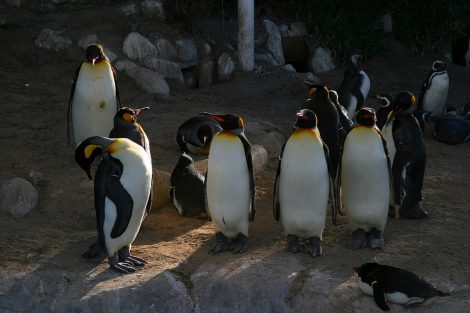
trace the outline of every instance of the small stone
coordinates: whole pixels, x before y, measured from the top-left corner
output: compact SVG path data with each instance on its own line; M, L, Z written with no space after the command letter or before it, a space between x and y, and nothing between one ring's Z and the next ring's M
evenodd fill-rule
M28 213L37 205L38 201L38 193L31 183L24 179L19 177L16 177L12 179L3 183L2 190L2 197L0 206L0 210L13 216L14 217L22 217Z
M289 64L287 64L283 66L282 69L288 72L295 73L297 72L293 65Z
M43 177L42 173L36 170L32 169L33 170L30 170L27 176L28 176L29 181L35 185L43 185L47 184L47 180Z
M235 68L235 65L230 55L229 54L224 52L220 56L217 63L218 77L219 80L222 81L230 79Z
M183 62L187 63L196 64L198 59L198 54L196 46L192 40L187 39L183 39L181 40L177 40L176 43L176 48L178 52L178 59Z
M58 35L62 32L55 31L50 29L44 29L40 34L38 38L35 40L35 44L40 47L48 50L52 50L58 52L58 51L67 49L73 42L69 39Z

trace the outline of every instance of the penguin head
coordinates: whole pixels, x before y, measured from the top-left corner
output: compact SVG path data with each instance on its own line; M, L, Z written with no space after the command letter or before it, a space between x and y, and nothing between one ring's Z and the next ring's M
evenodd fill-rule
M107 60L107 58L105 54L102 46L98 44L91 44L87 46L86 51L86 57L89 62L94 66L94 64L99 62L103 60Z
M221 126L223 130L230 131L239 131L243 132L244 125L244 121L243 120L240 116L236 116L232 114L219 114L204 112L200 113L209 117L218 122Z
M312 110L308 109L302 109L296 114L297 118L296 122L294 126L297 128L303 128L307 129L316 128L317 126L317 117L315 113Z
M127 143L125 142L130 140L123 138L112 139L105 137L98 136L94 136L86 139L80 143L78 145L75 150L75 159L78 164L87 174L89 179L92 180L91 171L91 166L95 158L100 155L106 152L112 153L122 148Z
M358 67L360 67L362 63L363 59L363 53L361 49L354 49L351 54L350 58L350 62Z
M447 63L443 61L439 60L435 60L437 61L434 61L432 67L432 71L442 71L447 69Z
M307 87L307 93L309 97L313 96L319 86L321 86L321 82L320 79L316 78L313 80L304 80L304 82Z
M121 107L123 108L119 109L114 118L114 121L115 125L119 123L120 125L122 122L126 123L133 124L137 123L137 117L142 111L151 109L149 107L145 107L137 109L135 109L127 107Z
M371 272L375 271L376 269L380 267L380 264L373 262L369 262L371 263L365 263L360 266L354 266L353 269L358 275L360 277L364 277L368 276Z
M386 108L391 106L390 105L393 101L393 99L391 95L385 93L383 94L379 94L375 95L375 98L379 104L380 104L382 108Z
M416 98L411 92L405 91L404 92L400 92L395 98L393 104L394 107L393 112L394 115L401 114L410 114L417 110L417 105Z
M209 125L203 124L205 125L201 125L197 130L197 135L199 139L204 145L208 145L211 141L214 134L214 132L213 128Z
M357 112L355 116L356 121L359 125L369 127L373 127L377 121L376 115L374 109L369 107L364 107L357 111Z
M339 103L339 98L338 94L335 90L331 89L328 92L329 99L334 103Z
M180 157L178 161L178 165L185 167L194 163L193 159L187 154L183 152Z

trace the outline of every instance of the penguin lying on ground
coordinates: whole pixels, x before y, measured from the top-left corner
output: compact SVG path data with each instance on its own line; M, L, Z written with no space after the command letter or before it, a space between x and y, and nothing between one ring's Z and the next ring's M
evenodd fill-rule
M207 218L205 210L205 198L204 185L205 177L195 169L193 160L188 154L182 153L175 167L172 172L170 180L170 200L177 209L180 215L192 217Z
M218 122L206 116L196 116L188 120L181 124L177 131L176 140L181 152L197 154L208 154L211 141L214 134L222 130L222 128Z
M342 203L352 230L352 246L354 250L367 247L384 249L384 232L388 215L391 185L391 175L390 162L385 140L380 131L375 125L376 120L375 111L371 108L361 108L356 115L357 125L350 131L345 140L342 152L337 185L337 194L342 196Z
M361 291L370 296L373 296L378 307L385 311L389 311L390 309L386 302L401 304L407 306L415 304L420 304L431 298L438 296L441 297L450 295L449 293L445 293L437 289L430 283L423 278L411 272L395 267L373 263L366 263L358 267L353 267L353 269L358 275L360 279L359 284Z
M428 112L430 115L429 119L433 121L440 117L442 117L444 113L449 89L449 78L447 70L447 63L438 60L433 63L432 68L422 85L418 100L417 113Z
M151 161L150 147L148 138L143 129L137 120L137 116L144 110L148 110L150 107L146 107L138 109L134 109L126 107L122 107L116 114L114 118L114 127L110 132L109 137L114 138L127 138L140 145L145 149ZM87 251L81 255L85 258L94 258L104 253L104 243L103 238L100 237L100 233L98 233L98 240L89 247L88 251ZM113 168L113 161L106 156L105 155L99 164L97 171L106 172L108 168ZM150 211L152 206L152 188L151 190L146 209L147 215ZM96 215L97 224L102 220L102 216L97 216L102 212L97 210Z
M338 91L339 97L339 102L347 109L349 119L353 119L356 113L363 105L366 99L370 89L370 80L368 76L361 67L363 56L361 49L355 49L350 56L344 75L344 77Z
M254 221L255 211L255 182L250 144L243 133L244 125L241 117L230 114L224 114L202 113L220 123L223 130L215 134L212 140L209 153L208 166L205 183L206 195L206 201L209 215L213 222L216 233L214 242L210 251L215 254L221 252L230 250L234 253L240 253L245 252L248 246L248 235L249 221Z
M95 208L99 219L97 222L99 237L103 239L104 246L107 254L110 267L118 272L127 273L136 271L135 266L143 266L145 261L130 254L131 245L136 238L145 215L147 205L151 189L152 177L152 165L147 153L141 146L126 138L111 139L104 137L95 136L85 140L78 145L75 151L75 159L81 168L85 170L89 178L92 179L90 172L92 163L97 156L107 153L109 162L104 167L99 167L95 175L94 188Z
M329 97L329 89L324 85L311 85L309 90L310 98L304 101L303 108L312 110L318 118L318 128L320 132L322 140L325 142L328 148L329 152L330 161L334 177L336 177L339 159L341 136L345 136L344 130L340 125L338 112L334 104Z
M395 217L406 218L425 218L428 214L420 207L420 202L422 198L422 190L426 161L426 151L420 127L418 121L412 114L416 109L416 100L413 94L409 92L400 92L396 97L393 104L394 108L390 114L387 122L383 129L384 136L387 140L387 145L392 163L392 167L395 201Z
M298 112L294 130L284 145L281 153L276 175L273 204L274 216L276 220L281 219L284 227L287 232L287 250L294 253L302 251L302 247L299 242L299 237L307 240L306 251L311 257L322 255L322 250L321 246L322 234L326 223L329 194L331 198L333 213L333 222L336 223L336 200L333 182L334 178L329 162L328 149L321 139L317 124L317 119L315 113L307 108Z
M466 142L470 140L470 121L466 120L457 114L455 107L448 107L443 117L437 119L434 126L433 136L435 140L441 142L453 145L462 143Z
M386 124L388 116L393 109L393 98L390 94L382 93L384 94L379 94L375 95L375 98L380 105L380 106L376 113L377 118L377 122L376 124L379 129L383 129L381 128Z
M87 47L86 52L86 61L81 64L76 73L73 83L70 96L68 108L68 140L71 144L71 135L73 138L73 143L74 147L83 140L92 136L108 136L109 133L113 126L113 118L120 107L119 95L116 83L116 75L113 68L105 54L101 45L97 44L92 44Z

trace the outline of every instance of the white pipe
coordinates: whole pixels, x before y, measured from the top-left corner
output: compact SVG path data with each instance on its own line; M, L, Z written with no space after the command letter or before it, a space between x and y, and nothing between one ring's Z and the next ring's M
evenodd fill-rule
M240 69L243 71L252 71L254 67L254 0L238 0L238 24L239 28L238 35L238 57Z

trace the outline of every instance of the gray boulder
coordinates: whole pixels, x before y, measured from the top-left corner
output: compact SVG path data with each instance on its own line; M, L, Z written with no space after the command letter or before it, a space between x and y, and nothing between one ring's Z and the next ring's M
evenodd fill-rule
M315 73L319 73L328 71L334 69L335 67L332 56L331 57L331 52L328 48L318 47L314 50L314 52L311 56L310 62L311 70Z
M192 64L196 64L198 59L198 55L197 48L195 44L192 40L187 39L183 39L181 40L177 40L176 43L176 47L178 55L178 59L183 62L185 63Z
M12 179L3 183L2 190L2 194L0 208L1 211L9 214L15 217L22 217L28 213L37 205L38 201L38 193L31 183L24 179L19 177L16 177Z
M146 68L138 66L137 66L126 69L126 74L133 78L136 83L139 87L145 91L150 94L159 94L167 96L171 95L170 94L170 88L165 79L156 72Z
M302 22L295 22L291 23L290 27L287 32L287 36L290 37L302 37L307 36L308 33L306 28L306 24Z
M281 34L279 28L272 22L268 20L264 20L263 23L267 33L266 41L264 46L266 50L270 52L273 56L277 63L277 65L281 66L285 63L281 39Z
M283 70L291 73L295 73L297 72L295 68L291 64L287 64L282 67Z
M153 196L152 207L157 209L165 207L166 205L170 203L169 193L170 187L170 182L171 174L167 172L161 170L153 169L153 186L152 184L153 192Z
M78 46L83 49L86 49L88 45L93 44L98 42L98 36L95 34L90 34L83 37L77 42L77 46Z
M133 33L128 34L124 40L123 45L123 52L132 60L143 61L145 58L155 56L157 55L157 48L147 38L136 32L131 32Z
M266 149L263 146L259 145L252 145L251 148L253 163L253 168L255 173L258 173L264 171L267 167L269 159L268 158L268 153Z
M40 34L38 38L35 40L35 44L39 47L44 48L48 50L52 50L57 52L63 50L67 49L73 42L69 39L60 35L63 32L56 31L49 29L44 29Z
M176 62L168 61L161 59L153 57L149 57L144 60L144 65L149 68L155 71L164 77L174 78L182 82L184 82L183 74L179 66Z
M140 13L140 9L138 5L136 4L129 4L127 5L123 5L120 9L120 13L127 17Z
M133 62L129 60L119 60L121 61L117 61L114 65L114 68L119 71L126 71L131 69L135 67L137 67L137 65Z
M277 131L276 130L275 126L268 122L262 121L245 121L245 132L248 139L252 144L257 144L263 146L268 152L270 157L274 157L279 155L285 140L284 136Z
M230 79L235 68L235 65L231 57L228 53L224 52L219 57L217 63L218 79L222 81Z
M176 49L170 41L164 38L158 38L155 40L156 52L155 57L166 60L171 61L176 61L178 53Z
M200 62L199 66L198 79L198 83L199 87L207 87L211 85L212 84L213 76L214 65L212 60L208 57L206 57Z
M162 20L165 18L165 13L162 2L158 0L146 0L141 3L141 9L143 14L147 16L156 17Z

